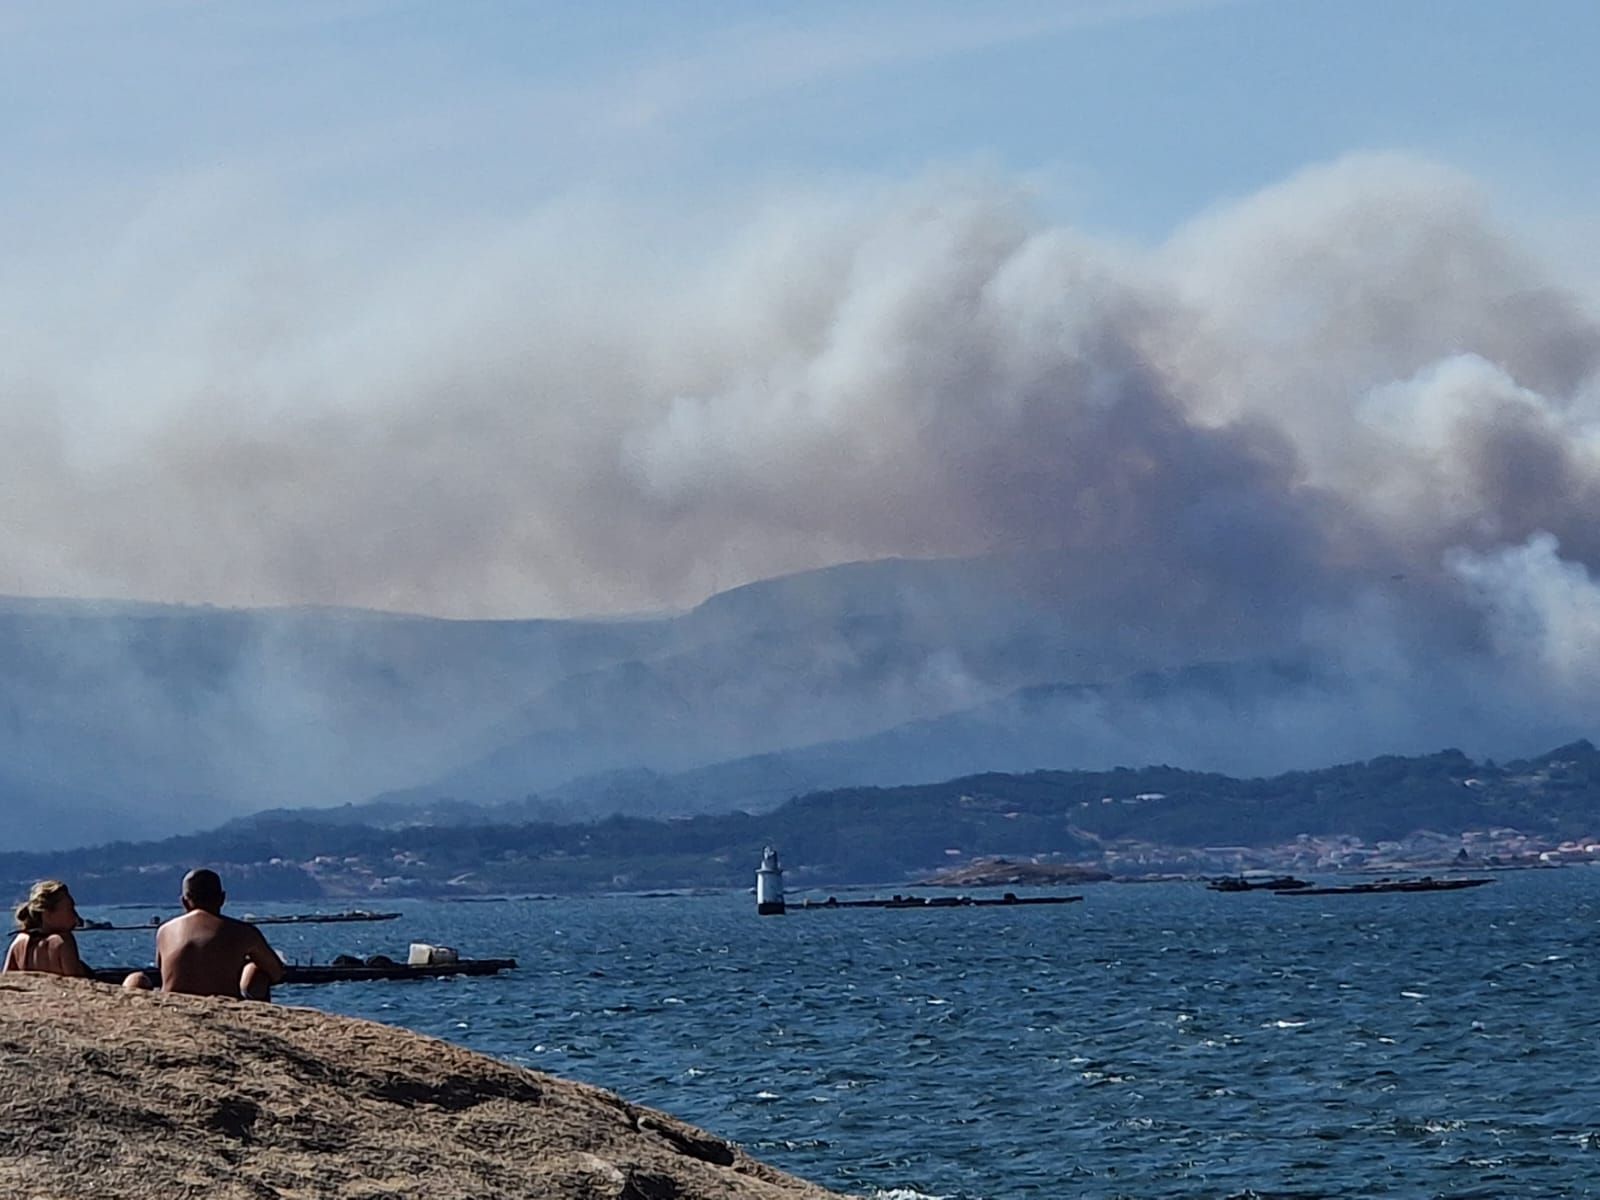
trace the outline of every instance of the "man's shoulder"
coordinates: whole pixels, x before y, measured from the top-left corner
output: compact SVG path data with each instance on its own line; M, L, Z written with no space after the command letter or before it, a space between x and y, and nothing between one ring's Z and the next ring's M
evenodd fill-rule
M234 941L252 939L261 935L255 924L223 914L211 914L213 923L212 927L218 935Z
M157 937L170 933L175 935L194 928L205 923L206 914L199 910L193 910L171 918L161 923L157 929Z

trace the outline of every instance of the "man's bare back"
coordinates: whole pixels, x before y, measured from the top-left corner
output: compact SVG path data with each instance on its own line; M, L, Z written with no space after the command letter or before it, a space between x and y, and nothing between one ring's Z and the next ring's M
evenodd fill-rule
M196 909L162 924L157 934L157 960L164 992L239 997L256 991L246 973L250 966L263 975L266 986L282 980L284 969L281 960L255 926L212 912Z
M221 915L226 897L216 872L198 868L184 877L181 898L186 913L161 925L157 933L157 963L163 991L168 992L265 1000L270 998L270 989L285 978L285 966L256 926ZM151 986L143 971L135 971L125 979L124 986L138 990Z

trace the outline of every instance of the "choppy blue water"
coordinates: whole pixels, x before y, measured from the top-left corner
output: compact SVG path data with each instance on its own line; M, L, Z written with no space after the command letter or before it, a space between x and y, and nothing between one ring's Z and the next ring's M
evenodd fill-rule
M1600 870L1505 873L1493 887L1446 894L1309 898L1212 894L1197 884L1093 885L1081 904L1051 908L912 911L836 910L757 919L749 895L408 905L396 923L269 929L286 957L402 951L409 940L448 942L473 957L516 956L522 968L498 979L296 987L280 999L409 1027L532 1067L598 1084L732 1138L769 1162L842 1191L1000 1200L1010 1197L1555 1197L1600 1193ZM147 934L85 937L85 955L95 963L149 956Z

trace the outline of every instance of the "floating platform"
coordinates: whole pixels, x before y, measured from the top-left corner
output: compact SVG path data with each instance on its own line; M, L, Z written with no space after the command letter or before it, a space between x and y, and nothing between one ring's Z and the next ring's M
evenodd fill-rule
M1278 892L1296 891L1306 889L1313 886L1306 881L1290 876L1257 877L1238 875L1216 877L1209 880L1205 886L1210 890L1229 893L1262 890Z
M518 967L515 959L481 959L413 966L402 963L390 963L386 965L317 965L286 964L286 976L281 986L290 985L425 979L458 976L487 976ZM97 968L92 974L98 981L119 984L130 974L137 971L144 973L154 987L159 987L160 977L156 967Z
M356 910L351 912L332 914L300 914L276 916L248 916L241 918L252 924L261 925L344 923L357 922L374 922L398 919L402 914L398 912L370 912L362 910Z
M341 913L319 913L259 916L248 915L241 919L253 925L276 925L374 922L398 919L402 914L398 912L369 912L362 909ZM167 918L156 916L144 924L122 925L100 922L88 922L79 926L76 932L125 931L151 930L158 927Z
M419 965L396 964L389 966L343 966L287 965L285 984L314 984L386 980L401 980L463 976L489 976L518 967L515 959L483 959Z
M831 896L823 901L807 899L787 905L789 911L823 909L857 908L918 909L1058 905L1083 901L1082 895L1021 897L1009 892L998 898L976 898L968 896L942 897L922 897L896 895L887 899L841 900Z
M1495 882L1491 879L1471 878L1435 879L1430 877L1406 880L1381 880L1369 883L1327 887L1308 887L1299 889L1275 891L1274 895L1291 896L1363 895L1371 894L1416 893L1460 890L1478 887Z

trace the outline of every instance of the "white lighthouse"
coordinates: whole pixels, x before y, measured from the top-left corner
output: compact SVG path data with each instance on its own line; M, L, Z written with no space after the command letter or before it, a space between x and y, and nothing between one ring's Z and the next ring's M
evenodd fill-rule
M779 864L776 850L768 845L763 852L761 864L757 871L756 892L758 915L781 915L785 913L782 870Z

